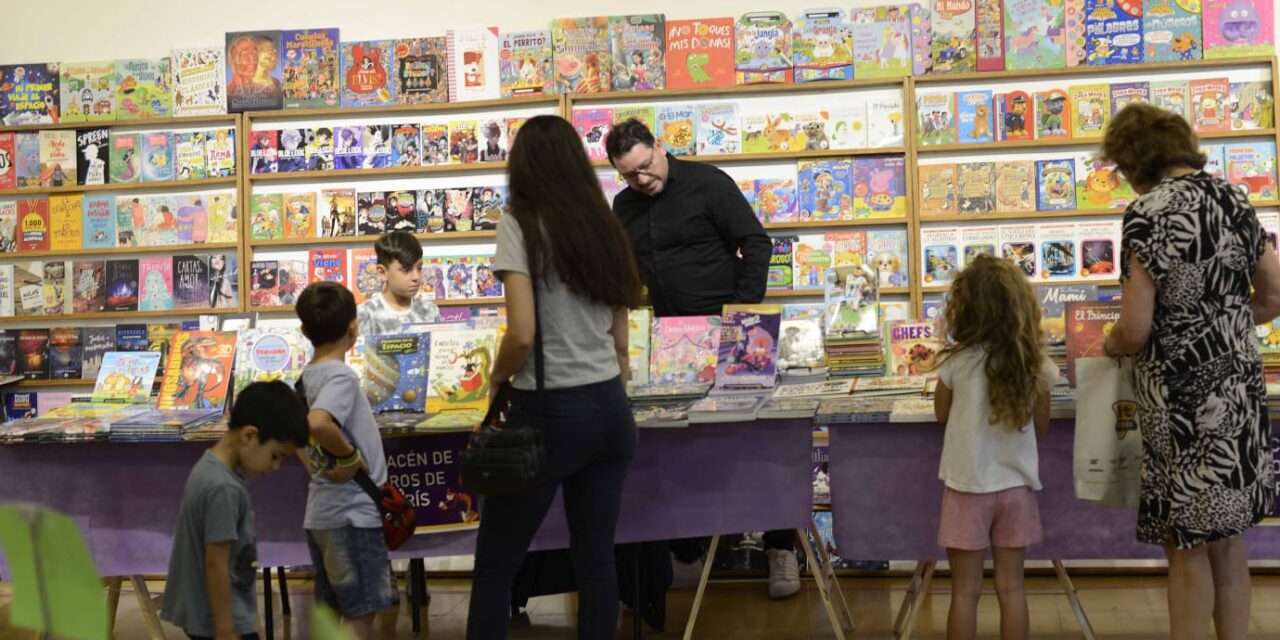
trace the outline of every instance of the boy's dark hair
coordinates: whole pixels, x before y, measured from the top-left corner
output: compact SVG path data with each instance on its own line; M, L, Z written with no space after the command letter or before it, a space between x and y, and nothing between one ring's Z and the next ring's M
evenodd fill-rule
M422 259L423 250L419 240L411 232L401 230L384 233L375 243L374 247L378 264L384 267L390 266L393 261L399 263L405 270L410 270Z
M295 390L285 383L279 380L267 382L254 382L243 389L236 398L230 414L228 428L233 431L248 425L255 426L259 432L259 442L264 443L272 440L304 447L309 443L309 428L304 405Z
M642 144L652 148L655 144L655 138L647 126L636 118L629 118L624 122L614 125L605 138L605 149L611 164L618 158L628 153L636 144Z
M357 309L353 294L344 286L335 282L324 281L309 284L299 296L295 305L295 310L302 324L301 330L315 347L335 342L345 336L351 323L357 319Z

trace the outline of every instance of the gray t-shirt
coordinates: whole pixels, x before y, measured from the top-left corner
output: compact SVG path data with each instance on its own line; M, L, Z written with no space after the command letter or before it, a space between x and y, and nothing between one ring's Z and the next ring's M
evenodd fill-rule
M228 542L233 619L236 635L255 633L257 626L256 599L256 541L253 512L244 479L230 469L210 451L206 451L189 474L184 490L168 571L161 617L179 627L189 635L210 637L214 635L214 624L206 587L205 565L205 545Z
M325 361L307 365L302 376L310 409L326 411L338 422L347 438L359 449L374 483L381 487L387 480L387 468L380 435L371 409L354 371L342 361ZM359 528L380 528L382 523L376 505L353 480L340 484L329 481L322 471L317 471L310 480L304 523L304 529L329 530L352 526Z
M358 307L358 331L361 336L384 335L400 333L405 323L434 323L440 320L439 308L423 294L418 294L413 298L409 309L402 311L392 308L385 299L386 294L380 292L371 296Z
M567 388L597 383L617 377L620 373L611 330L613 321L612 311L609 306L588 299L572 291L555 275L551 274L547 284L537 282L537 301L540 312L545 362L545 387L549 389ZM498 223L495 273L511 272L529 275L530 271L521 227L513 216L505 216ZM512 383L517 389L532 390L536 388L533 353Z

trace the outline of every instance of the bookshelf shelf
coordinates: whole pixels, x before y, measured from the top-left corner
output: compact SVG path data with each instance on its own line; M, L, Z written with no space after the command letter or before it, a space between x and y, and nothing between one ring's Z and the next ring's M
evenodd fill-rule
M1096 209L1045 211L1026 211L1000 212L980 214L954 214L938 215L920 214L920 223L951 222L1013 221L1022 221L1033 222L1037 220L1060 218L1093 217L1105 217L1122 216L1125 211L1122 207L1113 209Z
M273 240L251 240L248 245L255 249L268 249L286 247L335 245L356 245L363 244L372 246L379 236L365 235L361 236L349 236L281 239ZM449 240L492 239L496 238L496 231L483 230L481 231L430 233L418 233L414 235L421 240Z
M16 260L61 257L67 258L145 254L174 254L224 250L235 250L239 248L239 243L204 243L202 244L162 245L92 249L83 249L31 252L13 252L0 254L0 260Z
M398 167L374 169L349 169L325 171L312 171L277 173L246 174L250 183L295 181L329 181L347 178L361 178L400 177L421 175L496 172L505 171L507 162L479 162L475 163Z
M1272 62L1271 56L1257 56L1231 59L1202 60L1098 66L1083 66L1052 69L1037 69L928 75L913 78L914 85L1027 79L1036 80L1058 77L1085 76L1107 74L1141 73L1156 71L1183 71L1203 69L1215 69L1232 67L1269 66Z
M189 309L175 309L159 311L115 311L65 314L12 316L0 317L0 324L17 324L30 323L53 324L71 321L92 320L123 320L128 321L134 319L173 318L181 318L205 315L222 315L243 313L239 308L193 308Z
M95 385L95 380L89 379L78 379L39 379L23 380L15 383L15 386L22 388L36 388L81 387L91 387Z
M742 163L767 161L842 158L875 155L903 155L906 151L903 146L890 147L824 150L805 150L790 152L778 152L743 154L691 155L678 157L680 161L720 164L727 163ZM595 160L591 162L595 167L608 168L612 167L608 160Z
M192 116L130 120L120 120L96 122L62 122L54 124L39 124L4 127L0 127L0 133L9 132L28 132L44 130L61 130L98 127L123 128L157 129L190 127L209 124L234 125L239 121L239 114L218 114L216 115Z
M502 108L517 109L542 106L559 106L560 96L539 96L537 97L512 98L458 102L383 106L385 107L291 109L249 112L245 114L248 122L263 120L280 121L332 117L344 120L394 115L483 110Z
M459 299L438 299L432 301L439 307L496 305L504 304L505 297L487 297L485 298ZM248 312L255 313L277 314L282 313L293 313L295 310L293 305L275 305L273 306L248 306Z
M846 81L836 81L795 84L760 84L742 85L713 89L669 90L632 92L576 93L568 95L569 104L584 103L633 102L692 97L710 98L759 94L833 92L863 89L887 89L902 88L906 78L894 78L892 79L870 79Z
M808 289L806 290L767 290L765 298L799 298L824 297L824 289ZM910 293L909 287L884 287L880 289L880 295L906 295Z
M1096 285L1100 287L1113 287L1120 286L1119 280L1113 279L1108 280L1098 279L1059 279L1057 280L1042 281L1032 282L1033 286L1054 285ZM937 286L939 285L925 285L920 288L925 293L944 293L949 289L949 285Z
M0 190L0 196L35 196L74 193L119 192L123 191L136 192L167 189L196 189L204 187L235 187L239 183L236 176L214 178L150 182L112 183L97 185L77 185L73 186L22 188Z
M900 218L875 218L848 220L828 220L780 223L764 223L765 230L811 230L838 229L852 227L877 226L890 226L908 224L909 218L902 217Z
M1101 145L1101 137L1084 139L1064 138L1009 141L1010 140L989 143L965 144L919 145L915 151L919 154L929 154L946 152L1049 148L1081 147ZM1199 133L1200 140L1256 138L1275 137L1277 131L1273 128L1232 131Z

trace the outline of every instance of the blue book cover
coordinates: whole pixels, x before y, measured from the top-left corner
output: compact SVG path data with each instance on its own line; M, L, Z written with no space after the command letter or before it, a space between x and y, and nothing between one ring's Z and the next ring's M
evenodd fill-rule
M815 161L800 161L798 165L798 182L797 195L800 220L828 220L853 219L852 199L854 194L853 185L852 164L846 160L817 160Z
M420 166L422 161L420 127L416 124L407 123L393 126L392 131L392 156L391 161L393 166Z
M1202 35L1201 0L1144 0L1142 16L1143 26L1144 61L1159 62L1201 60L1203 50Z
M115 197L108 195L86 194L82 202L82 216L83 220L82 235L82 244L84 248L89 249L112 248L116 246L116 214L114 205Z
M115 351L146 351L149 347L149 341L147 325L143 324L116 325L116 336Z
M34 392L12 392L4 394L4 420L7 422L24 418L32 418L38 416L38 394Z
M153 132L142 135L143 160L142 165L142 178L144 182L169 181L174 180L174 167L172 137L168 132Z
M1202 144L1200 151L1205 154L1207 160L1203 170L1210 175L1219 178L1226 179L1226 166L1225 143Z
M392 134L390 125L368 125L363 127L363 149L364 157L363 168L386 168L392 166L392 159L391 140Z
M777 305L726 305L721 315L721 329L715 377L715 388L730 390L737 388L771 388L775 385L781 317L781 307Z
M961 143L985 143L994 141L992 112L993 100L993 92L989 90L958 92L956 96L958 140Z
M1074 169L1074 161L1070 159L1056 159L1052 160L1037 160L1035 164L1036 168L1036 185L1037 189L1036 208L1040 211L1048 211L1071 210L1076 208Z
M348 127L334 127L334 141L333 145L334 165L335 169L358 169L362 167L364 161L363 140L363 128L359 126L352 126Z
M1128 64L1141 63L1143 59L1143 9L1141 0L1084 0L1085 53L1087 65Z
M304 171L307 167L305 139L307 130L294 128L280 130L278 139L277 166L276 171L280 173Z
M364 350L364 391L374 412L401 411L424 412L426 393L428 383L430 332L398 335L379 335L369 336Z

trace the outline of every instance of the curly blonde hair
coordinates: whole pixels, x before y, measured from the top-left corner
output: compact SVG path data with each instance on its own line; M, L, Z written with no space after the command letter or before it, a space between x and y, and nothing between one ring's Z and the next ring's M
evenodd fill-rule
M988 256L979 256L958 275L951 286L944 313L950 343L940 354L942 361L966 349L982 349L985 353L984 372L987 378L991 422L1016 430L1022 428L1032 417L1036 396L1046 384L1041 369L1044 353L1040 308L1033 291L1024 274L1009 261Z

